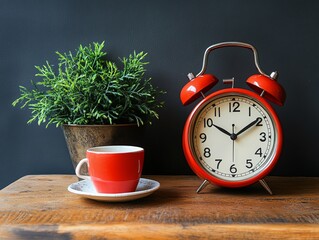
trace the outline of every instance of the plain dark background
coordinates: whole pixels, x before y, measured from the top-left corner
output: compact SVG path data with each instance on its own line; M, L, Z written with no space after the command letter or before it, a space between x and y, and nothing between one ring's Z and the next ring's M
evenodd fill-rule
M187 72L200 72L204 50L210 45L224 41L242 41L254 45L258 50L262 69L269 74L276 69L280 75L278 80L284 87L287 93L287 100L284 107L275 107L283 126L285 137L283 152L279 162L271 174L285 176L318 176L319 170L318 150L319 146L318 106L319 68L319 1L248 0L244 1L230 0L216 1L210 0L177 1L169 0L146 1L58 0L51 1L37 0L0 0L0 109L1 113L0 124L0 189L25 174L74 173L61 128L39 126L35 123L30 125L25 124L30 116L30 111L12 107L11 104L19 95L18 85L30 86L30 81L36 72L35 65L43 65L47 59L51 64L57 64L55 51L65 52L74 50L81 44L85 45L94 42L106 41L106 50L112 56L126 56L135 50L148 52L148 76L152 77L154 85L168 92L163 98L166 103L165 108L160 110L160 120L154 120L153 125L146 128L145 147L147 156L144 170L145 174L192 174L183 155L181 144L181 135L184 123L194 104L184 107L179 100L180 90L187 81ZM210 55L208 73L212 73L221 79L235 77L237 87L246 87L245 79L256 72L251 51L235 48L219 49ZM224 88L221 81L213 90Z

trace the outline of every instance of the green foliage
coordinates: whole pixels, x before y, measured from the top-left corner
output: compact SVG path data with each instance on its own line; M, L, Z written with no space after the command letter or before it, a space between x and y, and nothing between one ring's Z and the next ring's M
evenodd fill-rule
M22 108L27 107L32 111L32 116L28 123L30 123L37 120L38 124L47 123L46 125L54 124L59 127L62 124L103 124L136 123L142 126L145 122L150 123L152 118L158 118L157 109L163 106L163 102L158 102L157 97L164 93L151 85L151 78L145 79L145 65L149 63L143 61L147 54L143 52L130 54L127 58L120 59L124 69L119 69L115 63L106 59L106 52L103 52L104 42L100 43L94 43L84 47L80 45L74 56L71 52L63 53L55 52L58 56L58 65L55 70L47 61L42 67L36 66L38 72L35 76L42 80L35 82L31 81L33 88L29 90L25 86L20 86L20 97L13 102L13 107L20 103Z

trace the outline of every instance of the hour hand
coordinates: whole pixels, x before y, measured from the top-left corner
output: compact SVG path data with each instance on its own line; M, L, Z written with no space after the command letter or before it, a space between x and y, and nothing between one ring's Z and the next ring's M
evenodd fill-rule
M230 133L226 130L221 127L214 124L212 125L220 131L229 136L231 136L231 133Z

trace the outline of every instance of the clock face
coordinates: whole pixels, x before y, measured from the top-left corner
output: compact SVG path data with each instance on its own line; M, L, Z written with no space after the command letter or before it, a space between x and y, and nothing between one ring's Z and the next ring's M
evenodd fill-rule
M276 152L277 140L278 136L273 116L257 99L237 92L218 95L210 99L200 106L193 116L193 120L190 127L191 131L189 137L192 153L199 164L208 174L224 181L241 181L249 179L261 173L267 168L274 158Z

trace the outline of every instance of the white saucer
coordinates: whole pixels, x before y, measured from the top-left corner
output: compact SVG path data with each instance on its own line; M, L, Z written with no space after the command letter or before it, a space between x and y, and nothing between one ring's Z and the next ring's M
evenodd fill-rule
M140 178L137 188L135 192L119 193L114 194L104 193L98 193L95 189L92 182L89 180L84 180L77 182L73 183L68 187L68 191L90 199L101 201L110 202L122 202L129 201L145 197L153 193L160 187L160 183L154 180L147 179L143 178Z

